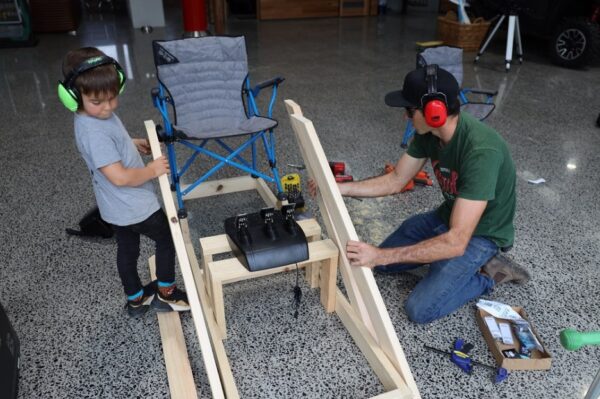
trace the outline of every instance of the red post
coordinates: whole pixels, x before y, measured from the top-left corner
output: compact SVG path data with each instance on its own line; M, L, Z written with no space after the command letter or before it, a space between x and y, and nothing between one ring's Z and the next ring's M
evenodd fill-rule
M184 23L184 31L186 35L196 36L207 31L207 21L205 0L183 0L182 3Z

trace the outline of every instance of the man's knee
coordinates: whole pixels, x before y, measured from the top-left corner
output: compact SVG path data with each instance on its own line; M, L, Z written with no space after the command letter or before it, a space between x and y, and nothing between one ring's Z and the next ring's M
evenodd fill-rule
M416 300L414 296L410 295L405 303L405 310L409 320L415 323L421 324L425 324L433 321L439 317L434 315L431 308L430 304L422 302L423 301Z

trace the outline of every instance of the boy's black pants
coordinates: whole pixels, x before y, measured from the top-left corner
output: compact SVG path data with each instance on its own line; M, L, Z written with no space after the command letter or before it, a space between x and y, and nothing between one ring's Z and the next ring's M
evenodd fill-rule
M114 226L115 233L118 246L117 253L117 264L118 270L126 295L130 296L139 292L143 287L140 280L137 269L137 263L140 252L140 234L146 236L155 241L156 251L155 255L156 265L156 275L158 280L162 282L173 282L175 278L174 270L175 252L167 217L161 208L147 219L139 223L127 226Z

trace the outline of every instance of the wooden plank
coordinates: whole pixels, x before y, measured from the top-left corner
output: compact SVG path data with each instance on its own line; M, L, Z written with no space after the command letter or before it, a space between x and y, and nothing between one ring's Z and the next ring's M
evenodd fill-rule
M252 190L256 189L257 185L255 179L248 175L246 176L238 176L230 178L226 178L217 180L209 180L202 183L192 190L192 191L183 197L184 201L218 195L238 192ZM182 183L181 188L182 191L186 189L191 185Z
M357 283L351 271L351 266L345 256L341 256L339 259L340 270L344 284L350 300L350 302L355 311L360 317L364 324L366 329L373 337L377 336L369 315L369 311L360 291ZM333 240L339 248L345 248L345 242L342 242L336 230L322 198L321 196L318 196L317 201L319 208L322 209L322 218L328 232Z
M322 262L320 277L320 300L322 305L327 313L335 312L337 279L337 267L339 256L335 256L323 261Z
M215 295L212 290L216 287L213 282L214 280L210 274L211 270L207 268L208 263L213 261L214 255L230 252L232 251L229 241L226 234L200 238L201 258L202 269L204 273L205 284L204 285L207 291L208 296L211 301L211 315L215 309L213 299ZM318 223L313 219L298 220L298 225L302 228L305 235L309 241L321 238L321 229ZM318 267L309 267L315 270L318 275ZM312 288L317 287L316 283L310 287ZM226 337L221 334L221 339ZM213 315L217 318L217 313Z
M327 270L330 276L336 274L337 266L338 248L331 240L327 240L311 242L309 244L309 250L310 258L306 261L274 268L258 271L251 272L243 266L237 258L231 258L219 261L215 261L208 263L206 269L210 274L210 278L207 282L211 287L213 311L220 333L220 337L224 340L227 336L227 332L223 296L223 284L271 275L276 273L292 271L297 267L301 268L312 263L328 259L335 259L335 263L329 262ZM326 311L331 314L335 309L335 292L336 282L335 277L330 277L322 282L321 291L321 301Z
M255 188L267 206L276 207L278 202L277 198L267 184L262 178L253 179L255 182Z
M301 115L291 114L290 118L294 132L303 156L305 164L319 187L319 196L323 201L326 209L320 208L321 214L328 214L333 228L334 232L328 230L328 234L338 236L340 241L338 244L341 249L341 269L346 268L349 263L344 250L347 240L359 240L333 176L329 171L328 163L312 122ZM402 376L415 398L420 398L419 392L405 356L371 270L363 267L350 267L350 273L353 277L362 299L368 310L368 316L375 330L374 338ZM352 282L344 279L345 287L351 286ZM364 323L364 314L360 315Z
M351 270L350 264L345 256L339 257L339 267L351 304L356 312L359 314L369 332L375 337L376 333L370 319L369 312L364 301L361 297L361 294ZM345 241L342 241L339 236L325 204L322 195L317 195L317 203L322 215L322 218L329 236L341 249L345 248ZM303 116L300 106L291 100L285 100L284 104L289 115ZM308 159L308 155L300 142L298 142L300 151L304 160ZM313 165L307 164L306 166L309 177L314 179ZM290 119L293 127L295 130L294 121ZM299 134L294 130L296 136ZM342 204L345 209L345 204Z
M408 399L412 397L410 392L406 392L406 391L400 389L396 389L396 390L389 391L381 394L374 397L369 398L371 399Z
M336 313L354 340L365 356L371 367L380 380L386 390L402 389L406 391L410 392L404 380L386 355L381 349L379 345L364 327L364 325L347 300L341 291L337 288L336 309Z
M237 258L231 258L212 262L207 266L211 269L213 279L221 281L224 284L241 281L252 278L260 277L287 271L295 270L297 264L291 264L269 269L251 272L247 268L243 266ZM338 247L329 239L309 242L309 250L310 258L305 261L297 263L300 268L310 263L327 259L338 256Z
M240 398L230 365L229 360L220 336L219 328L216 324L214 317L211 317L212 312L211 305L211 301L207 296L207 290L204 284L203 272L200 268L192 245L191 244L186 246L186 248L192 269L197 291L200 297L200 301L204 312L207 316L206 321L218 368L225 394L227 399L238 399ZM183 232L189 235L189 232Z
M180 319L178 312L157 312L157 316L158 320L167 374L170 393L172 399L197 399L198 396L188 355ZM152 280L156 280L155 267L155 256L151 256L148 261Z
M170 185L166 173L158 178L164 205L169 222L170 228L187 294L203 360L210 387L211 393L213 398L225 398L214 356L210 339L205 322L204 314L200 302L198 292L196 288L184 239L170 189ZM147 120L145 124L152 152L153 158L156 159L161 156L161 150L156 131L155 125L153 121Z

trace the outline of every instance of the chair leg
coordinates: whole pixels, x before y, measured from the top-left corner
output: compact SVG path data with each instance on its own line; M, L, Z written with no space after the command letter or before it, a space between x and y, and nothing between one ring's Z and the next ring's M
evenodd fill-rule
M411 120L408 120L405 130L401 145L402 148L407 148L409 140L414 136L415 131L412 124Z
M171 168L171 190L176 192L178 205L178 218L183 219L187 218L187 211L185 207L181 190L176 159L176 156L173 142L169 142L166 144L170 170Z

